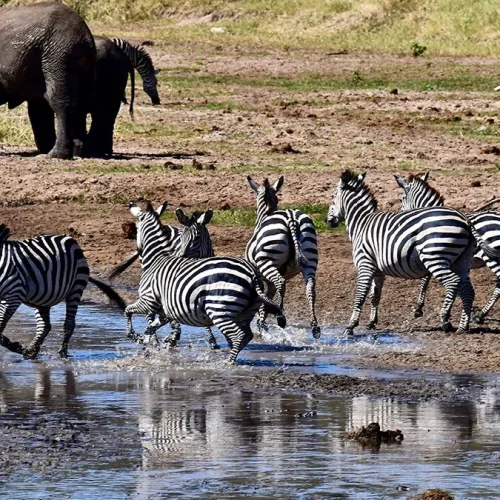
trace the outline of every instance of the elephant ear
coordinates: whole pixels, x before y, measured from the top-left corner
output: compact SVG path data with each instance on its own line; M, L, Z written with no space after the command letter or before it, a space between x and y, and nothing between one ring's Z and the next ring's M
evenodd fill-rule
M4 224L0 224L0 242L6 242L10 235L10 229Z
M155 75L159 74L161 71L161 69L155 69L154 72Z

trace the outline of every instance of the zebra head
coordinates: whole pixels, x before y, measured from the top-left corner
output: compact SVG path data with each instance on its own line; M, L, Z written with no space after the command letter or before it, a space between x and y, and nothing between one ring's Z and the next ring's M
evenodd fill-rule
M189 218L179 207L176 211L177 219L183 226L180 236L180 244L174 255L178 257L197 258L205 258L214 256L211 238L206 226L210 221L214 213L210 209L202 213L196 212Z
M442 206L444 205L444 199L439 192L428 184L429 170L425 174L417 175L410 175L407 180L397 176L394 176L399 187L403 188L403 193L401 199L401 210L405 211L418 208Z
M147 94L150 98L153 105L157 105L161 104L157 88L158 82L156 75L162 70L156 69L152 72L148 72L147 76L143 77L143 89Z
M141 210L135 203L131 202L129 206L132 215L137 218L136 227L137 225L137 248L138 252L141 257L141 264L144 266L150 258L159 253L158 251L169 243L166 238L160 219L169 204L166 201L155 210L149 201L146 201L146 206L145 210Z
M347 170L342 173L327 214L326 221L329 226L333 228L338 227L339 224L345 220L346 216L346 212L350 205L363 204L363 198L365 191L369 193L369 189L365 185L363 181L366 173L357 175L349 170Z
M248 175L247 180L252 190L256 193L257 209L257 219L258 223L264 216L270 215L277 210L279 201L277 195L284 183L284 177L280 176L278 180L272 185L270 184L268 179L266 178L261 186Z

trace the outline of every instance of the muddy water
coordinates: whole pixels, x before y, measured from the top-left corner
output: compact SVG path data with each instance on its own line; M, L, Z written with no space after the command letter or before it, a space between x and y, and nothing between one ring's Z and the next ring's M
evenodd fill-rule
M253 373L272 372L285 363L290 371L380 376L376 373L353 371L346 363L346 357L363 355L375 349L414 349L394 336L363 337L355 343L340 341L336 330L326 330L321 342L311 342L302 328L272 333L243 351L238 367L227 367L223 361L225 353L209 352L203 344L203 331L184 329L181 348L172 352L146 349L124 340L122 316L109 309L89 304L81 307L78 330L71 345L73 358L66 363L56 359L63 308L56 308L53 315L54 332L47 341L39 361L25 361L12 354L0 351L0 498L143 499L172 498L363 498L405 498L429 488L439 487L465 499L500 498L500 404L497 380L448 376L450 390L473 382L485 384L477 401L448 402L432 401L400 401L388 398L329 398L311 394L291 394L284 391L256 391L239 388L238 379ZM400 428L405 435L404 443L367 448L342 438L345 430L377 420L383 428ZM32 328L32 311L24 307L9 325L9 334L16 339L29 338Z

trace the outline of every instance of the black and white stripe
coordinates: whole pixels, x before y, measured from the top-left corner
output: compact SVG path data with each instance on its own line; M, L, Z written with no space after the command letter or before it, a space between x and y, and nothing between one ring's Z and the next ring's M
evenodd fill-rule
M144 48L140 46L133 45L129 42L120 38L110 38L129 58L133 66L139 73L143 81L143 89L151 99L153 105L159 105L160 101L157 88L158 83L156 76L161 70L155 69L150 56Z
M164 236L158 214L149 203L144 211L131 203L131 212L137 219L137 243L141 258L142 272L138 300L126 308L127 332L130 337L134 337L132 322L132 314L163 314L166 320L174 320L180 323L195 326L217 326L224 335L230 347L229 361L234 362L239 353L253 337L250 324L261 303L265 302L268 312L279 315L281 325L285 325L285 320L279 307L269 300L262 290L262 283L257 269L244 259L232 258L221 258L191 259L166 255L157 251L157 244Z
M154 242L157 247L157 252L167 255L197 259L215 256L212 241L206 226L210 221L213 214L212 210L203 213L195 212L190 218L180 209L176 209L176 216L182 228L166 225L162 225L163 236ZM175 321L170 322L164 316L160 315L155 320L156 314L147 315L148 326L148 335L138 340L144 343L158 343L156 331L169 322L172 326L172 333L163 341L171 347L176 347L182 333L179 323ZM115 267L108 278L112 279L126 270L139 256L139 251L134 254ZM206 341L212 349L220 349L210 327L206 327ZM167 205L163 204L157 210L157 214L161 214Z
M293 209L277 210L278 204L277 194L283 185L284 179L282 175L272 186L266 178L261 187L248 175L248 181L252 190L256 193L257 205L257 213L256 226L252 236L246 247L245 258L256 266L269 284L269 290L271 298L277 292L277 303L282 309L287 281L301 272L306 283L306 293L310 308L310 322L314 338L320 338L320 328L317 321L315 310L316 288L316 274L318 263L317 236L315 227L311 218L300 210ZM259 319L259 328L263 328L265 319L265 310L261 308Z
M415 208L444 205L444 199L437 190L428 184L429 171L421 176L410 175L407 180L395 176L397 183L404 191L401 199L402 205L402 210L410 210ZM476 213L467 214L468 219L482 239L495 249L500 249L500 211L484 211ZM475 321L482 323L500 296L500 261L487 255L483 249L479 246L476 251L471 268L478 268L488 266L497 278L495 289L489 301L474 317ZM422 316L425 298L430 279L430 275L421 281L417 306L414 312L416 318Z
M469 224L459 212L453 209L436 207L402 212L377 212L377 202L364 181L364 176L345 171L341 176L327 216L327 223L334 228L345 219L349 237L353 245L353 258L358 277L354 309L349 323L344 333L351 336L359 321L360 312L373 283L372 304L369 327L374 329L378 320L378 307L385 276L409 279L419 279L430 273L446 288L446 296L440 314L442 329L448 332L451 328L450 315L451 308L458 293L462 299L463 310L458 331L468 331L474 295L474 291L469 278L469 271L475 243Z
M73 238L61 235L41 236L25 240L9 241L9 229L3 223L0 227L0 344L12 351L30 358L36 357L44 340L51 330L50 315L50 308L62 301L66 301L66 316L64 324L64 336L59 354L63 357L67 356L68 344L75 327L75 319L82 294L90 280L120 307L124 310L125 304L119 295L109 286L99 280L89 277L89 268L81 248ZM3 333L9 320L21 304L25 304L36 309L36 333L31 343L27 346L9 340Z

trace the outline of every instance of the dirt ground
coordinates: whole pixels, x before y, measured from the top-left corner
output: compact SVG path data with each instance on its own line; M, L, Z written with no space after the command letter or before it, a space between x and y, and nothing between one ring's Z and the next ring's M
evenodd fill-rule
M342 169L349 168L368 172L366 179L376 195L382 210L398 210L399 194L393 176L430 169L432 184L441 191L448 205L471 210L499 193L500 182L494 136L459 132L446 127L460 121L467 130L496 129L500 102L494 92L392 92L381 90L317 91L295 91L283 87L227 84L222 93L209 97L167 85L160 87L161 107L148 106L144 93L140 93L136 125L160 123L191 132L161 136L142 133L119 135L115 143L116 158L108 161L79 159L69 162L34 156L34 148L21 148L3 144L0 148L0 221L11 228L12 237L19 239L42 233L68 233L79 239L94 272L103 276L134 250L134 241L125 239L121 223L132 220L125 202L146 196L156 202L168 200L172 207L234 209L254 206L254 199L245 179L249 173L259 180L268 175L273 180L281 173L286 177L281 199L284 204L328 205ZM421 341L416 353L379 353L357 361L362 365L429 369L456 372L495 372L500 371L500 304L483 326L473 325L472 334L459 336L440 333L438 313L444 289L432 283L424 316L413 320L411 311L417 295L417 282L387 279L381 303L379 329ZM347 75L361 66L365 74L388 63L386 56L328 56L318 53L243 55L209 55L187 50L174 54L156 47L151 49L157 66L168 71L185 71L196 63L201 68L200 75L260 75L293 80L299 72L322 72L327 76ZM345 325L350 315L355 291L355 270L352 263L352 249L346 233L322 232L319 237L320 253L317 308L321 325ZM216 254L242 256L252 228L236 226L211 226ZM286 312L290 323L306 324L308 316L303 283L296 277L287 289ZM472 271L477 306L484 304L494 289L495 277L488 269ZM131 301L140 276L137 264L116 282ZM461 61L486 72L496 72L492 60ZM394 67L415 64L429 68L419 61L395 57L390 63ZM207 100L233 103L226 108L206 106ZM458 321L459 307L454 308L453 320ZM430 61L437 67L448 61ZM125 109L119 120L127 121ZM368 307L362 317L367 321Z

